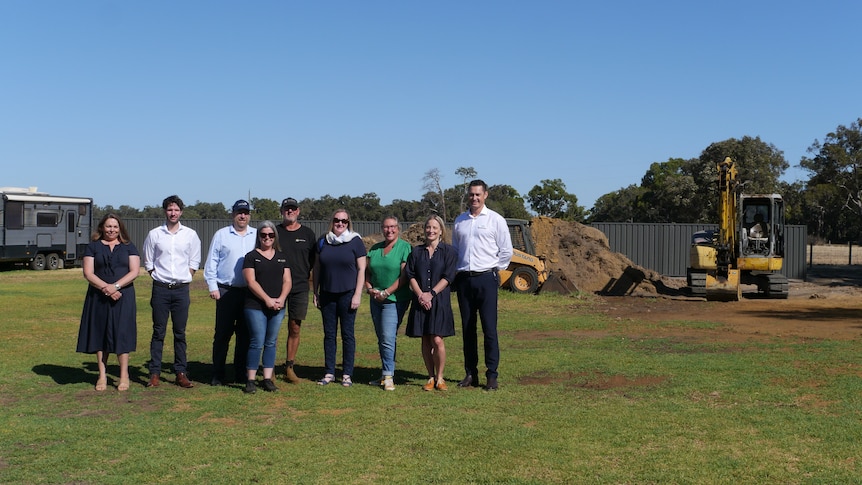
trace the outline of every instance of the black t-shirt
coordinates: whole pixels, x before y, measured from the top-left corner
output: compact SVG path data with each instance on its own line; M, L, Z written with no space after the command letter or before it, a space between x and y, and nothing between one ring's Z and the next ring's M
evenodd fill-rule
M287 258L288 264L291 270L292 286L290 293L308 292L310 274L315 261L315 247L316 237L313 230L305 225L294 231L289 231L281 224L277 226L280 248Z
M249 268L253 268L255 273L255 279L267 295L274 298L279 296L282 290L284 269L289 268L285 254L281 252L276 252L272 259L268 259L255 249L249 252L245 257L243 263L243 269ZM249 309L266 310L266 305L248 289L246 296L244 307Z

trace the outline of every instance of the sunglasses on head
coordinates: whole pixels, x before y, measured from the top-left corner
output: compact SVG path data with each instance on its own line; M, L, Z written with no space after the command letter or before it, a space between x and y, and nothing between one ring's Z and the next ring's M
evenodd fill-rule
M270 232L265 233L261 232L260 234L260 238L263 239L273 239L275 238L275 234Z
M332 222L335 223L349 224L349 219L345 219L333 218Z

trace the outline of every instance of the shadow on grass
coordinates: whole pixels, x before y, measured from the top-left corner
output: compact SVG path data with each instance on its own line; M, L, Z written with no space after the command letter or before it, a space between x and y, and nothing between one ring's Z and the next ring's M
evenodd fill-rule
M35 374L49 377L53 379L56 384L64 385L86 383L94 383L98 377L98 367L95 361L89 362L82 362L82 367L74 367L51 364L40 364L33 367L32 369ZM145 385L149 376L131 364L129 369L130 377L130 384L136 384ZM107 375L119 380L119 366L115 363L113 364L109 363L107 367Z
M96 362L82 362L81 367L75 367L52 364L40 364L33 367L33 372L38 375L50 377L56 384L63 385L87 383L94 383L98 376L98 368ZM212 364L196 361L190 361L187 365L188 374L191 381L196 384L204 384L209 385L213 374ZM356 366L352 378L354 385L366 385L370 382L381 377L379 368L370 368ZM324 368L320 366L309 366L295 365L294 369L298 377L311 382L315 382L324 376ZM145 386L149 379L149 371L146 362L140 365L130 365L129 371L131 384ZM424 374L400 370L396 370L395 382L403 384L415 380L423 380L427 378ZM170 365L163 367L161 374L163 383L173 384L175 380L175 374ZM113 378L118 379L119 373L119 365L108 363L107 374ZM285 371L284 363L276 366L275 375L277 380L281 380ZM336 381L340 383L341 375L341 370L339 366L336 370ZM262 369L258 370L258 379L262 378ZM245 376L239 376L238 381L245 382ZM228 370L233 366L228 365Z

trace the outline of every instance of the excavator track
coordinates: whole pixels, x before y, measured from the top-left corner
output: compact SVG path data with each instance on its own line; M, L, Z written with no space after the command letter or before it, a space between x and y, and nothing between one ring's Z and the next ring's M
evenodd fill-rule
M770 299L787 299L789 295L789 284L785 275L778 273L773 273L771 274L763 275L767 282L765 285L765 296Z

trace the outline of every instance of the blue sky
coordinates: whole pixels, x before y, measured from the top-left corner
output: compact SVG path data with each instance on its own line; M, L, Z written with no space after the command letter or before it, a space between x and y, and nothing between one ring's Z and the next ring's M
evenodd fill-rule
M599 196L639 181L651 163L698 156L711 142L754 135L782 150L788 162L796 166L814 140L860 117L859 2L743 1L706 2L446 1L425 2L345 1L298 2L286 1L51 1L1 0L0 9L0 186L33 186L56 195L93 196L97 205L157 206L166 195L177 193L187 202L231 202L248 196L274 199L377 194L385 205L395 199L420 200L423 173L438 168L447 187L457 184L456 168L472 166L490 184L509 184L524 195L543 179L561 179L588 209ZM807 177L792 167L784 178L791 181Z

